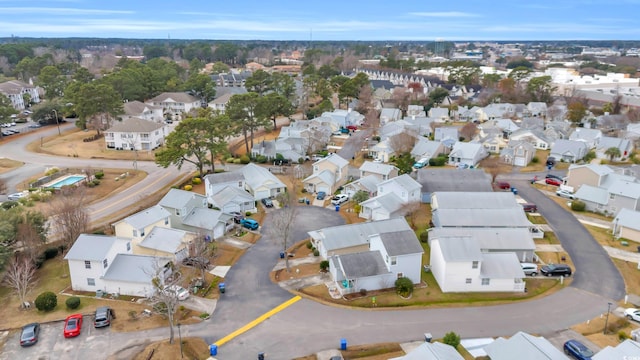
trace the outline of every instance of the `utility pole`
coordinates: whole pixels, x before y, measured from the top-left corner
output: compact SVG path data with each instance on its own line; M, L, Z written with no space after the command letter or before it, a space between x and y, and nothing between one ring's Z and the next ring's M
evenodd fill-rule
M607 328L609 315L612 304L611 302L608 302L608 306L606 318L605 317L605 322L603 334L606 335L607 333Z

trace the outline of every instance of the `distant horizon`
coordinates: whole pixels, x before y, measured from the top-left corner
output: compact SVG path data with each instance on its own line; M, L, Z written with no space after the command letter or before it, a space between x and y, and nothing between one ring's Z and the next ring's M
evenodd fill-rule
M490 2L469 0L463 5L446 3L418 4L410 0L399 0L374 4L355 1L326 0L319 4L298 1L284 0L274 3L252 0L212 3L196 0L182 4L167 0L147 1L133 1L113 0L106 2L83 0L0 0L0 13L3 17L0 27L0 38L63 38L234 41L347 41L427 42L439 40L455 42L608 41L639 41L640 28L635 17L640 6L640 0L539 0L534 4L500 0Z

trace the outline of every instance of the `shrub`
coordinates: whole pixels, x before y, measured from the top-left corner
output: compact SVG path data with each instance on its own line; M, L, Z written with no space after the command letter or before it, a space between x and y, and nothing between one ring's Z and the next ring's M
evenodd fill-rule
M246 155L242 155L239 160L240 160L241 165L242 164L248 164L250 162L250 158Z
M439 156L440 157L432 158L429 161L429 165L432 166L444 166L446 163L448 159L447 157L443 157Z
M94 174L94 177L97 179L102 179L104 176L105 175L103 171L99 171Z
M539 158L536 156L534 156L531 161L531 162L535 164L539 163Z
M34 264L38 270L39 269L40 269L44 263L46 259L45 259L44 255L41 255L34 259Z
M241 159L237 158L239 159L233 159L232 163L235 164L241 164Z
M395 282L396 292L401 296L406 297L412 294L414 287L413 283L410 278L402 277L398 278Z
M443 339L443 343L444 343L451 346L455 348L460 344L460 336L454 332L452 331L447 333L446 333Z
M57 173L61 170L60 169L55 167L53 168L52 168L45 172L45 176L49 176Z
M630 337L624 330L620 330L618 333L618 339L621 341L623 341L630 338Z
M45 260L53 259L54 258L58 255L59 251L57 247L52 247L45 249L45 251L43 253Z
M313 252L313 255L316 257L320 255L319 250L315 249Z
M428 233L429 232L425 231L420 234L420 241L424 243L428 242Z
M3 210L8 210L19 205L19 203L18 202L9 200L2 203L0 206Z
M47 291L42 293L37 297L35 301L35 305L38 310L47 312L54 310L57 305L57 296L52 291Z
M184 190L189 191L193 190L192 189L192 185L185 185L184 188Z
M236 158L230 157L226 159L225 162L228 163L234 163L235 159Z
M590 151L584 156L584 161L587 162L587 163L596 158L596 154L594 150ZM562 159L561 160L562 162Z
M360 289L360 295L362 296L366 296L367 294L367 290L363 288L364 289Z
M324 260L320 262L319 266L321 271L326 272L329 268L329 262L328 260Z
M258 163L263 164L267 162L268 158L266 156L262 155L257 155L255 161Z
M572 210L577 212L581 212L585 211L586 207L586 205L583 201L577 200L573 200L571 203L571 208Z
M312 242L310 241L309 240L306 244L306 247L309 249L311 249L313 246Z
M252 215L253 214L249 211L246 211L245 214L246 217L248 217Z
M79 297L75 297L75 296L67 299L65 303L67 308L73 310L77 309L80 306L81 300Z
M202 319L205 319L209 317L210 315L207 313L205 312L201 314L198 316Z
M202 181L200 177L196 177L192 179L192 184L195 185L199 185L203 182Z

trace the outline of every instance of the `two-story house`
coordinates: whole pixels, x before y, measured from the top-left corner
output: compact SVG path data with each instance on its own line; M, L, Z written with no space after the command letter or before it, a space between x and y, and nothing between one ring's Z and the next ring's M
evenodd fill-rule
M578 141L584 142L587 146L588 149L595 149L603 135L601 130L595 129L583 128L577 127L569 136L569 140Z
M244 174L240 171L234 171L206 175L204 179L205 187L205 192L209 206L215 209L218 209L225 213L238 212L242 213L251 212L256 212L256 199L246 189Z
M164 112L165 116L174 120L181 120L185 114L187 114L201 107L202 103L201 99L186 93L180 92L165 92L145 102L147 104L162 107Z
M580 160L582 160L589 150L589 143L585 141L559 139L555 141L550 150L550 157L554 157L556 160L565 162L574 163Z
M500 157L501 161L507 164L524 167L528 165L532 160L536 153L536 149L531 143L521 140L517 141L510 141L504 149L500 153Z
M233 225L233 219L231 215L225 214L221 211L208 208L207 197L196 193L178 189L170 189L170 191L162 198L158 204L170 213L170 223L172 228L196 233L206 238L215 239L221 238Z
M370 175L376 176L380 181L385 181L398 176L398 168L393 165L366 161L359 167L360 179Z
M510 141L525 141L531 143L536 149L545 150L549 150L554 143L545 135L541 129L520 129L514 132L509 136Z
M463 142L457 141L454 145L449 155L449 161L448 161L450 165L463 165L467 167L476 167L478 163L489 155L487 151L482 144L478 143L473 143Z
M6 96L10 101L15 110L23 110L28 107L29 107L30 103L39 103L40 101L39 88L18 80L5 81L7 82L0 83L0 93ZM25 104L25 97L29 102Z
M319 160L312 164L313 170L313 174L303 180L304 188L311 193L316 193L322 191L328 194L333 194L338 188L346 183L348 176L348 161L336 154L331 154L328 156Z
M170 259L161 257L138 255L132 254L132 245L130 239L113 236L86 234L81 234L75 242L65 257L68 262L72 290L79 291L111 293L134 296L148 297L154 294L154 287L151 279L159 272L163 279L171 274Z
M105 143L107 149L126 150L153 150L163 145L165 138L165 125L160 122L156 122L133 117L116 123L105 131Z
M377 185L377 196L364 201L360 203L361 209L359 217L372 220L382 220L401 215L408 210L412 206L419 204L421 199L421 185L407 174L404 174L382 182Z
M161 106L155 106L151 105L138 101L129 101L125 102L123 106L124 114L120 116L122 120L126 120L130 118L138 118L154 122L164 122L163 109Z

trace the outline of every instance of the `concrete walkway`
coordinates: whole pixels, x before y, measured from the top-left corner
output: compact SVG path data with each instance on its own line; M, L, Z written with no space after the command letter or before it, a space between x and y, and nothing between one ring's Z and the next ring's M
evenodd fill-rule
M640 263L640 253L628 251L620 249L607 246L602 246L605 250L611 257L626 261Z

